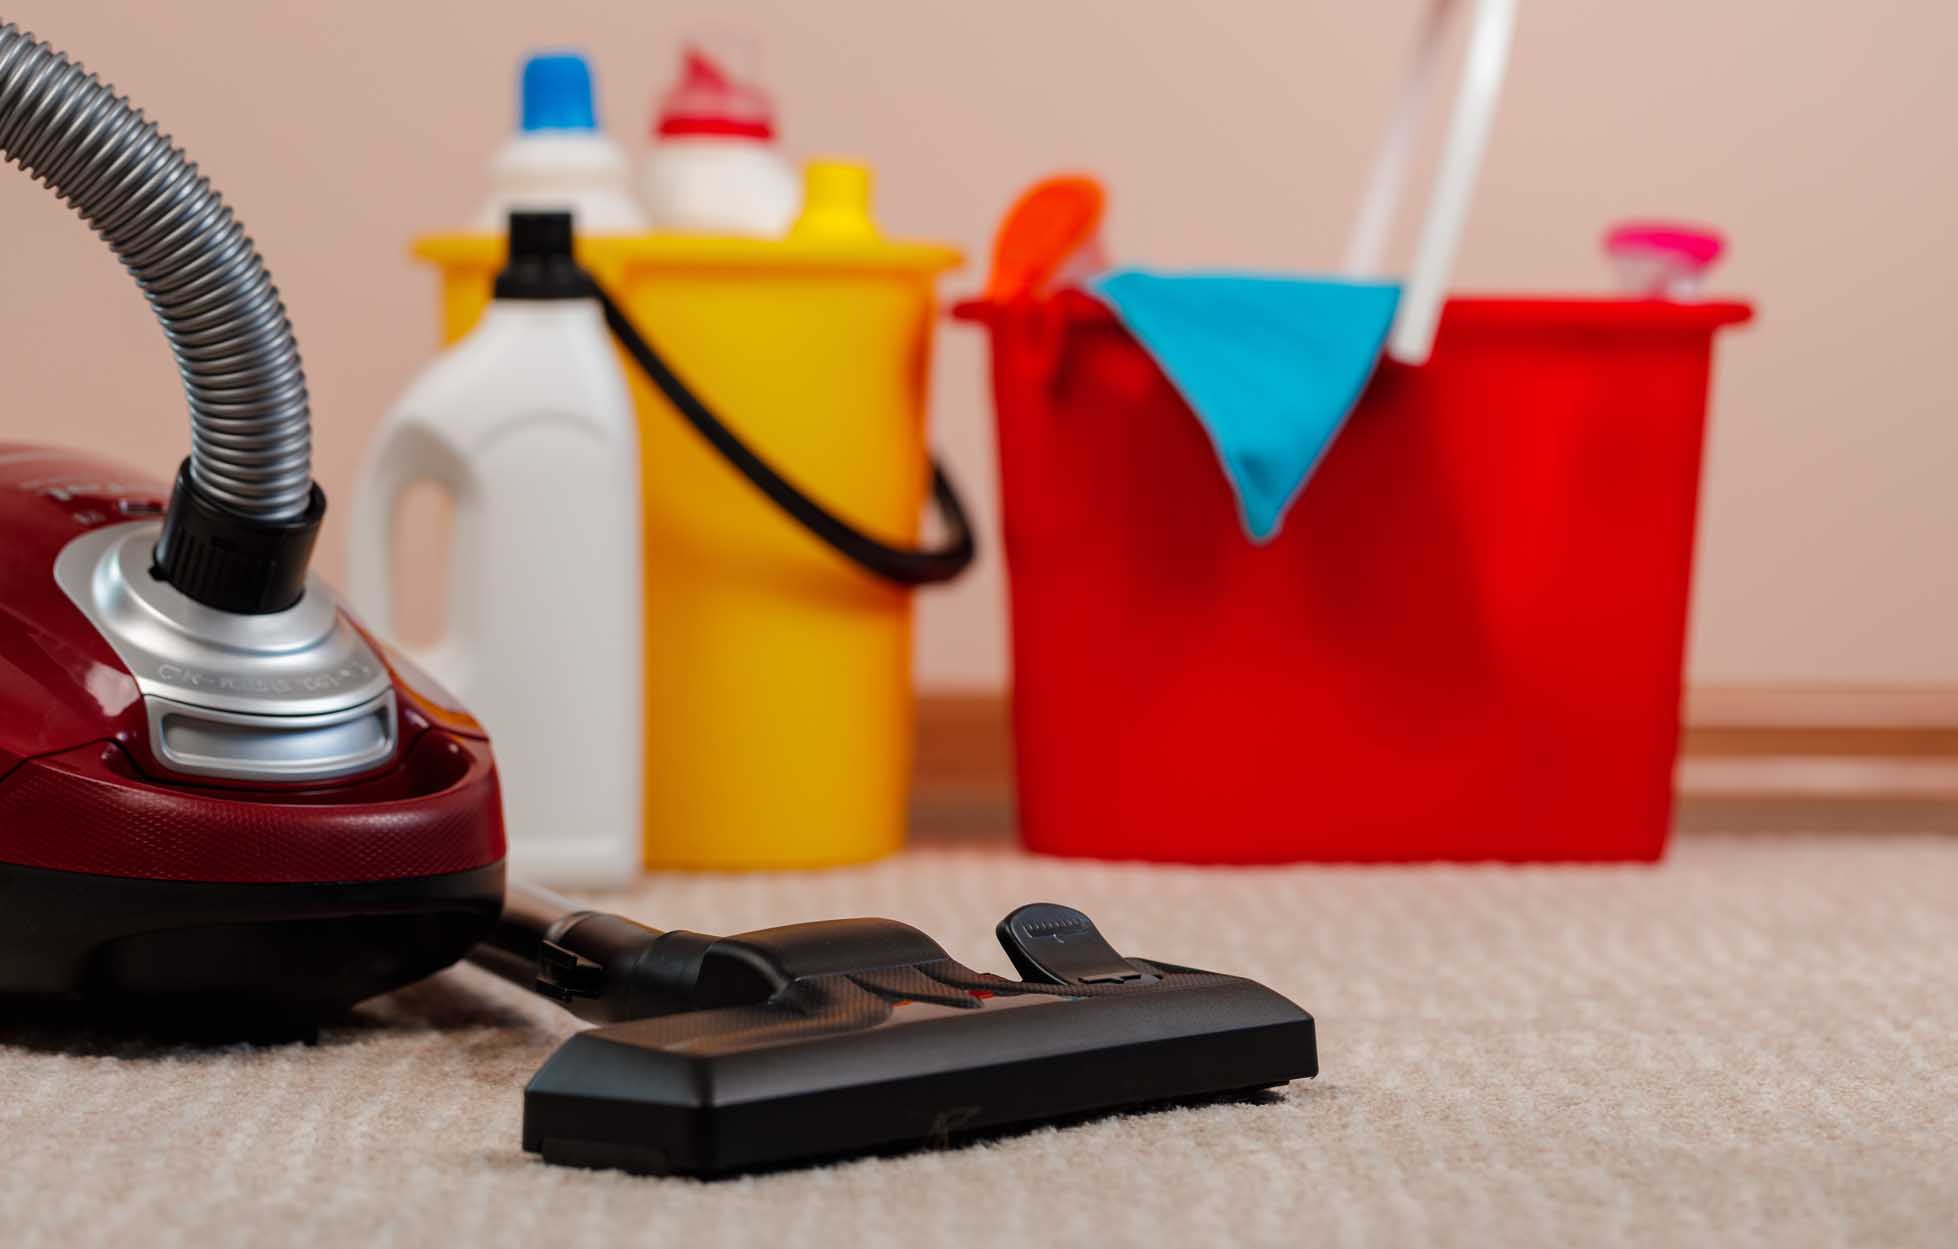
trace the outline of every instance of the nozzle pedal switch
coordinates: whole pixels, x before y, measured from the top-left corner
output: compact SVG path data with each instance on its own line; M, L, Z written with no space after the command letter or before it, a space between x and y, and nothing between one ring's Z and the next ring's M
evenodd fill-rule
M1099 932L1092 920L1079 910L1053 903L1033 903L1016 908L997 924L996 935L1022 979L1064 986L1099 986L1158 979L1155 975L1118 954Z

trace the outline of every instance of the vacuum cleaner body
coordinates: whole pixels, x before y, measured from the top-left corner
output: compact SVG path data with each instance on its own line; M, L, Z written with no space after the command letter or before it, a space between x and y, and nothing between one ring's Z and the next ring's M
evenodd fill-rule
M317 579L287 610L243 615L192 601L150 570L165 507L163 489L144 475L61 449L0 444L0 995L63 998L154 1013L160 1002L184 1015L317 1015L426 975L460 957L488 929L500 908L504 844L495 773L484 731L433 684L362 632Z

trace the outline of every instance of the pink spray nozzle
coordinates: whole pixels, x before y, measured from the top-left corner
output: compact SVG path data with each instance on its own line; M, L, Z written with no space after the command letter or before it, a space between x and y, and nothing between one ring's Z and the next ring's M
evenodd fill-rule
M1675 257L1693 267L1703 269L1718 259L1725 249L1725 239L1719 232L1704 227L1660 222L1628 222L1613 227L1606 235L1605 248L1612 256L1633 252L1660 252Z
M1633 297L1690 300L1698 298L1707 271L1726 249L1723 235L1705 227L1663 222L1626 222L1611 228L1606 235L1603 244L1617 271L1620 291Z
M774 138L773 108L769 97L755 85L737 80L720 63L694 44L684 50L681 77L663 97L653 131L659 137L696 136L719 136L769 141Z

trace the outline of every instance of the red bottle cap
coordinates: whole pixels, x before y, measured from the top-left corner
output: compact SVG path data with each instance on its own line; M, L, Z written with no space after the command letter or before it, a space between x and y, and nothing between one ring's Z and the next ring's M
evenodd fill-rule
M664 97L652 132L658 137L711 136L743 138L766 142L774 139L773 108L768 96L756 86L735 80L723 67L694 45L684 51L681 77Z

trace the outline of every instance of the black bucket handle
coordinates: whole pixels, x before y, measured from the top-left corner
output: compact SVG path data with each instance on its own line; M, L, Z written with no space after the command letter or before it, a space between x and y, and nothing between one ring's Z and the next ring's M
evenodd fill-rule
M641 372L694 429L741 475L810 533L868 573L903 587L944 583L960 575L975 559L976 545L967 512L951 480L935 457L932 461L932 495L950 533L944 544L935 548L908 548L889 545L853 526L794 485L739 438L671 369L602 286L596 294L611 332Z

